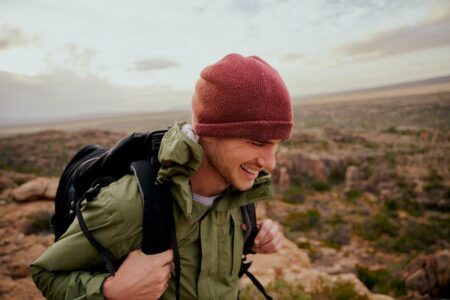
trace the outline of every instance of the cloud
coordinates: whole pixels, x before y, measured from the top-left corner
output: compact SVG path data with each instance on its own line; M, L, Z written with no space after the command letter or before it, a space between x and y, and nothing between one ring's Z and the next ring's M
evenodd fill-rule
M83 74L84 73L92 73L94 68L99 66L93 66L93 61L97 55L97 51L93 49L89 48L83 48L73 43L67 43L53 51L47 51L44 57L44 62L48 73L49 72L58 72L62 69L69 70Z
M97 54L98 53L94 50L89 48L83 49L82 49L78 46L74 44L65 44L61 49L65 52L67 56L66 58L66 62L70 65L86 69L90 68L93 59Z
M179 67L179 65L177 62L169 60L158 58L154 59L148 59L136 61L133 69L139 71L148 71L165 69L173 67Z
M440 10L433 9L431 14L418 23L412 25L404 26L389 30L384 31L374 34L363 40L353 42L338 48L337 51L354 59L369 59L378 58L405 53L437 47L450 46L450 9L444 10Z
M82 76L72 71L59 69L48 73L35 76L24 76L6 72L0 72L0 125L58 120L116 113L125 113L162 111L175 108L189 108L190 100L192 95L191 91L176 90L170 87L159 86L133 87L122 85L117 85L91 74Z
M304 60L307 56L307 55L300 53L289 53L282 56L282 60L287 62L291 62L300 60Z
M319 4L321 13L326 20L331 23L336 24L347 21L349 19L361 20L368 19L377 18L396 11L399 11L411 8L423 1L421 0L411 0L407 1L401 0L354 0L350 1L344 0L323 0L317 1ZM323 22L322 18L319 22Z
M239 11L242 11L246 13L255 14L259 12L263 9L262 1L260 0L233 0L230 6L231 9Z
M8 25L0 25L0 51L8 49L8 48L24 46L28 44L35 43L38 39L35 37L30 37L24 34L20 29L12 27Z

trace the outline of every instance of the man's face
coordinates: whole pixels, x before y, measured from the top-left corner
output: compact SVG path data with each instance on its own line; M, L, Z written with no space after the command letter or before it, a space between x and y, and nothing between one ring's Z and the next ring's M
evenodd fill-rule
M224 139L209 137L204 137L202 145L205 153L205 158L210 166L226 183L232 185L236 190L244 191L251 188L260 171L264 169L270 172L275 168L275 153L280 140L259 141L237 138L230 138Z

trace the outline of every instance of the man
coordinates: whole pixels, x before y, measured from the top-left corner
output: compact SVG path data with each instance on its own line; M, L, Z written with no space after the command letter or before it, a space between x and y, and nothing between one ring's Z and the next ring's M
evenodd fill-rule
M196 86L192 102L192 125L185 123L176 123L165 135L161 143L159 157L162 167L157 177L162 180L170 180L172 194L175 200L173 209L181 266L181 299L237 299L239 290L239 272L244 241L243 221L240 206L268 198L271 192L269 172L275 168L275 153L279 142L290 137L292 125L292 109L289 94L277 71L256 56L245 57L231 53L218 62L204 69ZM127 175L101 190L95 200L85 204L83 214L89 228L98 241L112 252L115 259L126 258L114 276L101 271L102 260L84 236L76 219L64 235L30 266L30 270L36 285L48 299L163 299L175 299L175 283L172 275L173 265L172 249L155 255L145 255L139 250L142 237L142 205L135 176ZM260 229L255 239L254 250L259 253L273 253L281 248L281 235L276 224L269 220L258 222Z

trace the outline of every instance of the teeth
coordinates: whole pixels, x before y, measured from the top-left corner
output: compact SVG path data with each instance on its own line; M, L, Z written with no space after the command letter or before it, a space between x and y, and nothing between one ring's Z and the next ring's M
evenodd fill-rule
M253 175L257 175L258 171L256 171L242 165L241 164L241 168L245 170Z

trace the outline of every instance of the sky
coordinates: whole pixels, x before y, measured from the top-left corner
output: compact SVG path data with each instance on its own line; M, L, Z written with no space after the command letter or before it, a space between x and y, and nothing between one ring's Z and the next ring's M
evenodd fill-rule
M210 1L206 0L174 1L135 0L131 1L101 0L54 1L46 0L0 0L0 125L62 120L100 115L189 109L194 87L201 70L230 53L239 53L245 56L258 55L278 70L294 98L338 91L372 87L450 75L450 0L240 0Z

